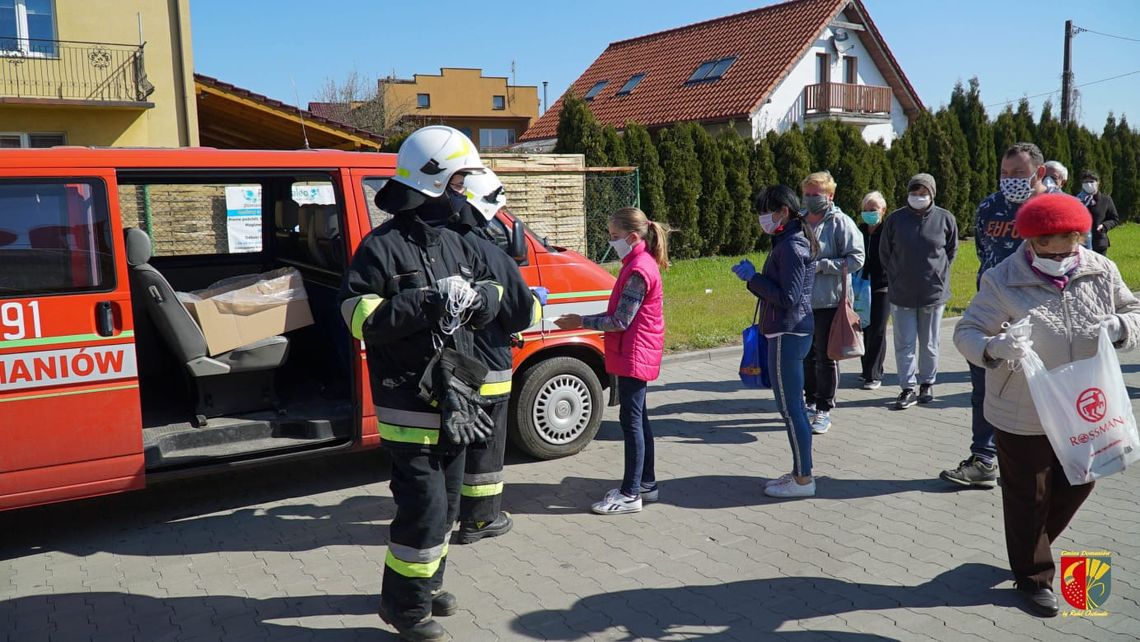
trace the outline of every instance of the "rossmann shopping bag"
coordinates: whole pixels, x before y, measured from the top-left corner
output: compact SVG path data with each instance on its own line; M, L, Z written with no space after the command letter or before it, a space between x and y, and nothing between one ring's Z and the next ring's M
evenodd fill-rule
M767 339L761 331L759 324L760 305L758 301L752 324L742 332L743 344L743 352L739 372L742 383L746 388L772 388L769 374L767 370L768 356Z
M1020 360L1032 398L1045 432L1071 484L1078 485L1122 471L1140 458L1140 436L1116 352L1106 330L1101 329L1097 354L1090 358L1066 364L1048 371L1038 355L1030 349L1028 356Z
M859 317L861 327L866 329L870 324L872 291L870 281L862 270L855 273L852 280L853 292L853 308Z

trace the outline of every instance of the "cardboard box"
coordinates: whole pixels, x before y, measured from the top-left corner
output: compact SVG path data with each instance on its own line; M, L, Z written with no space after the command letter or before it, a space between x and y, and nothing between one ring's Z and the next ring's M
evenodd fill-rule
M300 273L291 267L261 274L240 276L220 281L204 290L191 293L179 293L180 300L201 328L207 343L209 355L214 356L257 341L313 324L313 319Z

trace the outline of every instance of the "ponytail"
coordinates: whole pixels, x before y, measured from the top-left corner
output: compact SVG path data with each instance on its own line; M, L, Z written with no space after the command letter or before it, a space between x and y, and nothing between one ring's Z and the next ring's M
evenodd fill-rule
M637 232L646 243L646 248L660 268L665 271L669 267L667 234L671 231L666 225L650 220L640 209L633 207L626 207L618 210L611 215L610 220L620 229L628 233Z
M800 220L801 224L801 231L808 241L812 257L818 259L821 252L821 248L815 231L810 223L803 219L798 210L794 211L790 211L790 215L789 220Z

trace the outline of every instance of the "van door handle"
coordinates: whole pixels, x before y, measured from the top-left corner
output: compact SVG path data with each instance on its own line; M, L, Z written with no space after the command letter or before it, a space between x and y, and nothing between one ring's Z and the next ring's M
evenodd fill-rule
M100 336L107 337L113 336L114 332L114 316L111 302L107 301L97 302L95 311L97 332Z

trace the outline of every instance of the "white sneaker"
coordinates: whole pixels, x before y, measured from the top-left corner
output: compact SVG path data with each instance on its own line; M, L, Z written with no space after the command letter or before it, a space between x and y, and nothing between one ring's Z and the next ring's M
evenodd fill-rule
M762 487L766 488L776 485L785 483L793 478L793 473L786 473L778 478L772 479L765 482Z
M618 489L612 489L607 493L602 501L597 502L592 505L591 509L594 513L602 515L610 515L639 512L642 510L642 500L640 496L636 498L630 498L626 496Z
M646 486L643 483L640 487L640 496L644 504L647 503L657 502L659 499L659 485L655 483L651 488Z
M813 434L818 435L826 434L831 427L832 423L828 412L818 412L811 417L811 430Z
M792 478L783 483L769 486L764 489L764 493L770 497L779 498L790 498L811 497L815 495L816 489L816 483L814 478L807 484L801 485Z

